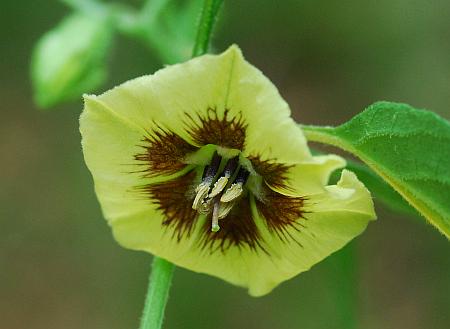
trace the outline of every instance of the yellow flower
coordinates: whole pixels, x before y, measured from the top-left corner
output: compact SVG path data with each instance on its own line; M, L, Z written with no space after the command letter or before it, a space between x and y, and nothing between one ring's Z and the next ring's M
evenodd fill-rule
M301 273L343 246L360 233L375 216L370 194L353 173L344 170L337 185L327 185L331 172L345 165L345 160L335 155L312 156L302 132L291 118L289 108L272 83L257 69L244 59L238 47L233 46L220 55L205 55L180 64L167 67L149 76L144 76L127 82L99 96L85 96L85 108L80 119L83 149L86 162L94 178L96 192L105 217L112 228L116 240L126 248L146 251L191 270L216 276L234 284L248 288L251 295L258 296L268 293L281 282Z

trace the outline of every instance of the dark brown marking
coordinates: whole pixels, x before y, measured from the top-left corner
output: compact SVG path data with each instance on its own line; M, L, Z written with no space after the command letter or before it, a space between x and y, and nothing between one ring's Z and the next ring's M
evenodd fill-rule
M202 240L202 248L209 248L212 253L218 250L225 252L228 248L233 247L243 248L247 247L254 251L261 250L265 252L264 247L261 245L262 239L252 216L250 205L248 197L242 197L227 216L219 221L220 229L218 232L211 232L211 213L208 217L204 225L204 234Z
M261 160L259 156L250 156L248 159L250 160L255 171L271 186L276 188L280 188L289 189L288 183L287 172L292 166L287 165L273 162L269 160L265 161Z
M301 245L292 235L290 231L292 229L299 231L306 226L301 222L307 219L303 216L308 212L304 211L305 197L292 197L283 195L276 192L265 186L263 200L256 200L256 205L259 213L265 220L270 231L277 234L280 239L285 242L289 240L294 240L300 245Z
M165 218L162 224L174 229L173 237L179 241L184 237L189 237L191 233L198 215L198 214L192 207L193 197L192 193L189 193L194 187L196 179L196 171L192 171L177 178L164 182L155 184L151 184L138 188L143 192L155 203L158 204L158 209L161 210Z
M134 159L140 162L139 164L144 166L143 172L145 177L152 177L158 175L168 175L173 174L183 169L186 165L183 161L186 155L196 150L197 148L191 145L179 136L174 133L159 127L157 129L150 132L142 139L143 145L140 145L145 151L134 156Z
M209 144L213 144L224 147L242 150L245 142L246 125L241 116L229 117L229 110L225 110L223 118L219 119L216 109L208 108L207 112L205 116L198 114L198 120L195 120L191 115L187 114L186 115L190 121L186 122L190 134L197 145L201 146Z

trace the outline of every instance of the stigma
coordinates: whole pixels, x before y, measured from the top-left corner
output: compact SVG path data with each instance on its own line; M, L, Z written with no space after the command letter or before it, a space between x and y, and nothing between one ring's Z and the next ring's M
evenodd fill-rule
M196 187L195 191L196 195L192 204L192 208L203 214L208 214L212 212L211 232L217 232L220 230L219 221L227 216L244 192L244 186L249 176L249 172L239 164L239 157L237 156L227 160L224 159L215 151L209 164L205 166L200 184Z

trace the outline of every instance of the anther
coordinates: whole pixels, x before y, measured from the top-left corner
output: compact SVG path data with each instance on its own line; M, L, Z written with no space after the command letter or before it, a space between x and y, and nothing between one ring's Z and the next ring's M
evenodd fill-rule
M229 213L233 207L235 202L220 202L218 215L218 219L222 219L226 217Z
M192 205L192 209L199 210L203 203L205 199L208 195L210 187L218 171L222 159L217 152L214 152L212 159L209 165L205 166L202 176L202 182L195 188L196 195Z
M211 192L208 197L213 198L221 193L225 187L228 183L228 181L233 174L237 167L239 163L239 157L235 157L229 160L228 160L219 178L215 184L214 185Z
M235 157L229 160L228 160L219 178L214 185L212 190L208 197L213 198L221 193L226 186L228 182L230 177L232 176L236 169L239 163L239 157Z
M233 183L225 192L221 197L220 200L222 202L228 203L236 199L242 194L243 190L242 184L240 183Z
M222 202L230 202L236 199L242 194L243 190L243 186L246 182L249 176L249 172L245 169L242 166L239 170L237 175L233 183L225 192L221 197L220 200Z
M195 198L193 202L192 207L193 209L198 210L201 205L202 204L204 199L207 197L209 190L211 182L202 182L197 186L195 190L196 194Z
M220 194L227 184L228 182L228 178L230 177L222 176L224 177L220 177L214 185L212 190L208 197L211 198L212 198Z
M202 202L198 209L198 212L202 214L208 214L210 212L212 204L211 199L207 199Z

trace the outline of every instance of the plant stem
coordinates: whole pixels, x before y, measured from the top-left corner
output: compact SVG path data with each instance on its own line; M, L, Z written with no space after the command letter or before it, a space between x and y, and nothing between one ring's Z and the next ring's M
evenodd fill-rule
M195 43L193 50L192 57L200 56L207 53L210 41L212 29L216 20L217 15L222 4L224 0L205 0L203 6Z
M335 304L336 310L338 312L335 324L336 328L357 329L358 325L358 321L357 316L358 312L358 269L357 271L358 264L357 257L356 242L353 241L339 251L331 260L332 268L332 273L330 273L331 281L329 284L330 293Z
M173 264L161 258L155 256L153 262L145 303L140 325L140 329L160 329L163 321L164 313L173 274L174 266Z
M160 329L163 323L164 313L175 265L155 255L153 262L142 318L141 317L140 329ZM201 55L207 52L211 34L215 21L217 15L223 0L205 0L198 29L192 57Z

